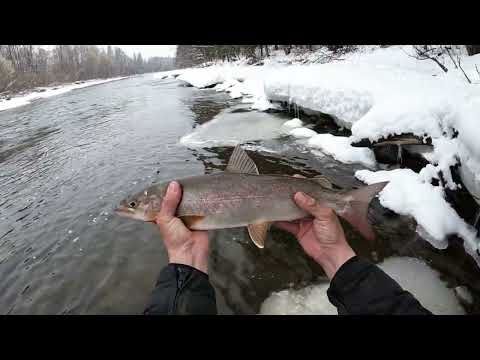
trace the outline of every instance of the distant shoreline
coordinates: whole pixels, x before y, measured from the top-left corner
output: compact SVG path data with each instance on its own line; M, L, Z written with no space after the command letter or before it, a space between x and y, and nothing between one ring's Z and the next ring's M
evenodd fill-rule
M34 100L42 98L46 98L62 94L77 89L98 85L109 82L121 80L132 77L137 75L128 75L130 76L117 77L102 79L93 79L82 81L78 81L43 87L37 87L12 94L4 95L0 94L0 112L30 104Z

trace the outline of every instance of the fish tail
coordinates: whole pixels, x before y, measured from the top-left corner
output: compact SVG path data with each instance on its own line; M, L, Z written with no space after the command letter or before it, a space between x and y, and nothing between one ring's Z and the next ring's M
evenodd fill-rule
M344 218L368 240L373 242L375 239L375 234L368 220L368 209L371 201L389 182L380 182L354 190L348 192L345 195L348 205L342 214L338 214Z

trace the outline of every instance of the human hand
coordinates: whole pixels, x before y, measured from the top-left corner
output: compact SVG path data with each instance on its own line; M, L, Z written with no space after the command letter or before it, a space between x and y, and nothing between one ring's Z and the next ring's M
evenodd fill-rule
M190 231L179 218L174 215L182 197L182 188L178 182L173 181L169 185L166 193L163 199L161 209L156 218L156 222L162 235L163 241L167 250L170 263L177 263L191 266L207 274L208 266L208 253L209 243L207 231Z
M337 271L346 261L355 256L354 252L346 240L344 232L338 218L332 209L320 206L315 199L301 192L297 192L294 197L295 204L315 217L312 219L303 219L298 222L276 222L274 225L293 234L298 240L300 244L308 255L321 265L330 280L331 280Z

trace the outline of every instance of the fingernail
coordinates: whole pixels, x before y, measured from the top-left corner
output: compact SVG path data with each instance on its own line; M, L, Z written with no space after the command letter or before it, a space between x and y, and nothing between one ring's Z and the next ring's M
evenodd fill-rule
M299 192L298 195L299 200L303 201L306 204L311 206L315 204L315 199L306 194L302 192Z
M178 185L177 182L173 181L169 184L167 191L168 190L170 192L174 192L178 189Z

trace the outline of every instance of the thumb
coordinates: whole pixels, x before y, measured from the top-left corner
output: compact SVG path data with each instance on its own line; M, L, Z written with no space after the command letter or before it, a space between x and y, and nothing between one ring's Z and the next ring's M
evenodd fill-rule
M178 182L172 181L169 185L163 199L160 211L157 217L157 222L169 222L174 216L179 203L180 203L182 195L182 190Z
M297 192L294 197L295 202L299 207L315 217L316 219L321 220L330 220L333 214L333 210L327 207L323 207L319 205L317 201L312 197L302 192Z

